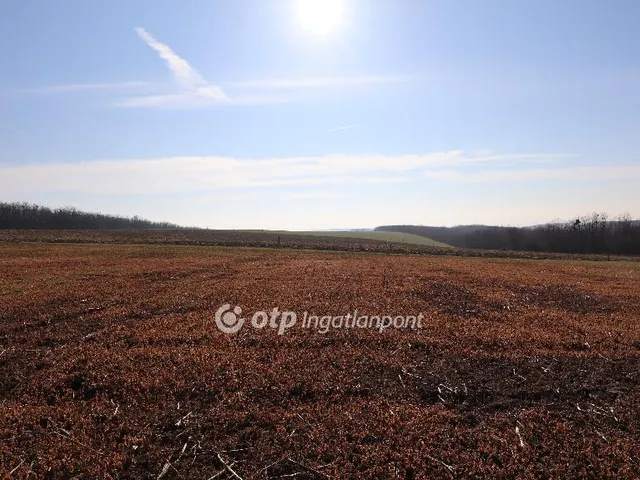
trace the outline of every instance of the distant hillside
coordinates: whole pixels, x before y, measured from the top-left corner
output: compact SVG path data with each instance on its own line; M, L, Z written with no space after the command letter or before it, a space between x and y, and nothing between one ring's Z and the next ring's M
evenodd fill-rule
M471 225L451 227L441 227L406 225L379 226L374 231L387 232L400 232L427 237L435 241L462 248L518 250L545 252L596 254L614 254L635 255L640 254L640 222L633 220L628 216L621 216L614 220L608 220L608 215L597 213L570 221L529 227L509 227L478 225Z
M418 235L404 232L379 230L379 231L360 229L362 230L332 231L293 231L288 233L307 236L336 237L362 239L377 240L381 241L414 245L419 245L438 246L445 247L450 246L441 242L435 241L427 236Z
M398 232L426 237L436 242L440 242L448 245L461 247L465 247L465 238L468 234L491 227L483 225L470 225L451 227L419 226L420 225L392 225L376 227L375 231L380 232Z
M169 229L182 228L174 224L166 222L154 222L137 217L125 217L80 211L72 207L54 209L27 203L0 203L0 229L53 229L57 230L74 229L109 229L113 230L124 229Z

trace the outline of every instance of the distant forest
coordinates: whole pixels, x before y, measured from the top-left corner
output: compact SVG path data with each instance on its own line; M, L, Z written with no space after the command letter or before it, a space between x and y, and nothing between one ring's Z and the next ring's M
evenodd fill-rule
M54 209L27 203L0 203L0 229L171 229L182 228L174 224L165 222L154 222L137 217L126 217L86 212L70 207Z
M594 214L565 222L555 222L544 225L528 227L505 227L478 225L449 227L440 227L405 225L382 226L374 229L378 231L389 231L420 235L454 246L464 248L487 249L522 250L540 252L575 253L588 254L640 254L640 222L632 220L631 216L623 215L611 221L606 214Z

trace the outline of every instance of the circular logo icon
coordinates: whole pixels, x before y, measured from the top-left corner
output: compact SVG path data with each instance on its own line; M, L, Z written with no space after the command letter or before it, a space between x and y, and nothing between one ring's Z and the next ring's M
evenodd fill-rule
M225 333L237 333L242 327L244 323L244 319L239 317L243 310L239 306L235 306L232 310L230 304L224 304L215 312L215 322L219 330Z

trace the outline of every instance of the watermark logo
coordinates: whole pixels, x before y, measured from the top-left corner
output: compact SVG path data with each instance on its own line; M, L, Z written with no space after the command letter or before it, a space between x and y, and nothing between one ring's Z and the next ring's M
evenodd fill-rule
M326 333L331 329L373 329L382 332L392 329L422 329L423 314L413 315L360 315L357 309L344 315L335 316L327 315L320 316L304 311L300 316L294 311L281 311L276 307L269 311L257 311L251 316L250 323L251 327L258 329L271 328L277 331L278 335L282 335L298 324L299 328L315 330L322 334ZM246 319L241 317L242 309L238 305L232 308L230 304L224 304L215 312L215 322L218 329L224 333L234 334L239 332L246 323Z
M239 317L243 310L238 306L236 306L232 309L230 304L224 304L215 312L215 322L219 330L225 333L236 333L241 329L244 324L244 319Z

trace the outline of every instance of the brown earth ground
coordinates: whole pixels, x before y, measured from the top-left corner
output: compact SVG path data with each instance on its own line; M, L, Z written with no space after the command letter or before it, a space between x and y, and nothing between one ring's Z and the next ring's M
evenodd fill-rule
M241 247L259 247L297 249L312 249L326 251L337 251L436 255L495 258L568 259L640 261L638 256L622 256L598 254L570 254L543 252L495 250L455 248L447 246L419 245L362 238L310 235L302 233L261 230L232 230L174 229L172 230L0 230L0 243L90 243L113 244L195 245Z
M640 263L623 261L527 260L196 246L0 243L0 473L15 478L198 478L202 479L441 478L640 478ZM364 315L425 315L421 330L330 329L325 335L296 325L280 336L271 328L256 330L247 323L237 335L217 331L213 313L224 303L239 305L247 316L258 310L286 310L336 316L357 310Z

